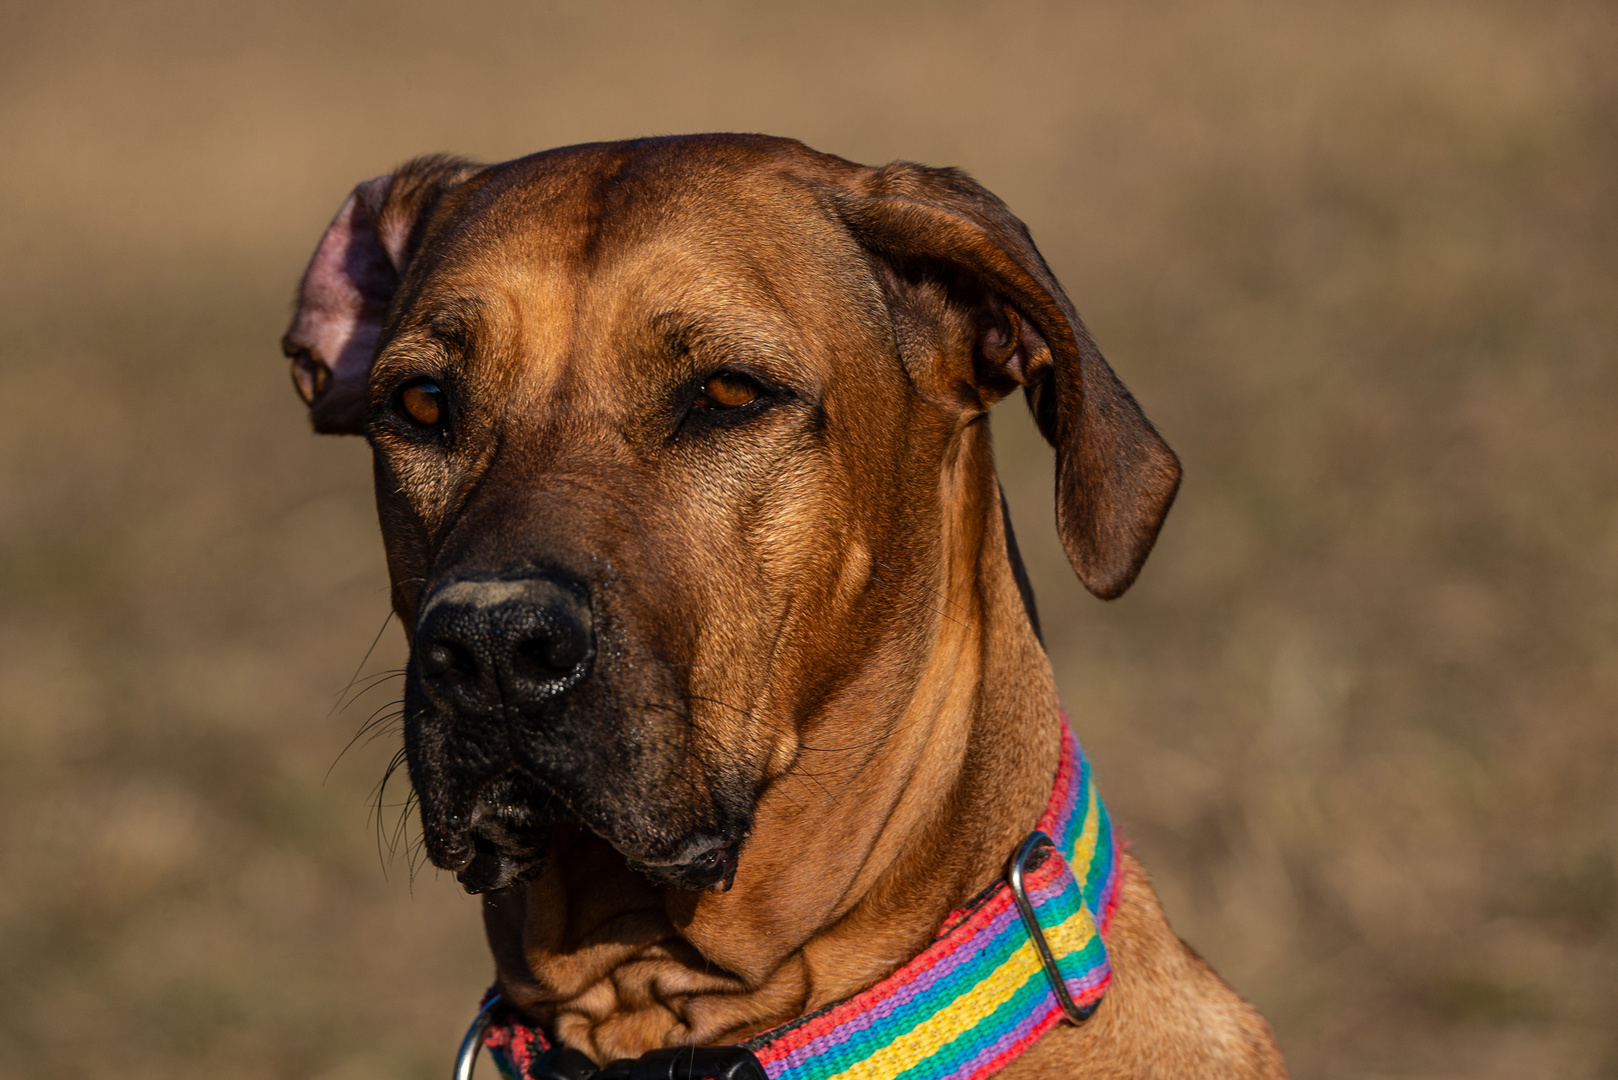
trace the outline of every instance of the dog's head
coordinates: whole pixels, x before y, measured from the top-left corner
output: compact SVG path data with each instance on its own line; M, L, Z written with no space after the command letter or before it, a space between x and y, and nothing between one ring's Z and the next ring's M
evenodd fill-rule
M963 463L962 445L993 403L1020 385L1058 456L1058 525L1074 568L1093 593L1110 599L1129 586L1151 546L1178 484L1178 463L1098 353L1019 220L963 174L906 164L864 168L781 139L703 135L566 148L487 168L447 158L422 159L356 188L323 237L303 281L295 322L283 342L318 431L364 433L374 450L377 497L398 614L412 637L405 698L406 749L431 859L477 891L519 881L535 864L551 826L566 819L597 833L654 878L696 889L728 883L762 791L793 762L816 710L857 683L874 699L901 696L943 619L935 598Z

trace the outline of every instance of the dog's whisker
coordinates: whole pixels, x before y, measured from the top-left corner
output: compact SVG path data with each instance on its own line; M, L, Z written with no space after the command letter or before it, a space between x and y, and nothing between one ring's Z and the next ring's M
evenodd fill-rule
M682 696L684 701L706 703L729 709L756 723L760 720L754 712L732 704L721 699L701 695L690 694ZM835 799L835 795L813 774L799 768L798 763L795 763L781 775L789 776L807 788L806 780L813 783L827 799Z
M877 584L883 585L897 592L933 613L942 619L958 626L965 627L965 623L940 608L936 607L925 599L917 596L897 584L888 581L873 573L869 580Z
M828 800L835 800L835 796L821 781L819 777L805 769L800 768L799 763L795 762L782 775L791 777L807 788L808 783L812 783Z
M759 718L752 711L717 698L693 694L683 694L681 699L690 702L698 702L717 706L728 709L755 723L759 722Z
M425 586L427 579L423 577L410 577L399 579L383 589L377 590L380 592L384 591L396 596L404 586L413 584Z
M891 731L870 740L841 747L817 747L801 744L798 749L805 752L820 753L845 753L886 744L892 737Z
M971 610L959 601L951 598L947 590L940 585L931 581L924 580L918 581L913 578L908 580L909 586L934 594L947 606L955 609L964 616L971 617ZM896 577L900 576L898 571L888 564L873 558L873 564Z
M332 710L328 715L328 719L338 711L339 706L360 676L386 630L389 622L393 617L393 612L389 611L347 684L336 696Z
M360 726L355 737L369 733L373 734L391 727L394 722L402 719L404 715L403 699L394 699L375 710L372 715Z
M426 863L425 848L425 836L418 831L412 840L405 842L408 884L412 892L415 880L420 867ZM402 809L397 833L402 836L416 816L412 813L418 806L419 801L413 788Z
M397 770L407 763L407 752L402 746L393 755L374 789L373 810L377 840L379 861L386 879L393 854L397 851L398 831L414 802L415 794L412 788L404 802L400 820L391 834L384 823L385 811L390 806L385 801L387 786Z
M328 782L332 773L347 753L364 737L364 744L368 745L377 738L390 732L394 722L402 719L404 714L402 699L396 699L377 708L359 728L329 766L322 783Z
M400 678L406 676L406 669L401 668L383 671L366 676L362 679L350 683L349 690L354 692L336 709L338 713L344 712L372 689L391 679Z
M369 745L379 739L398 734L404 715L403 710L397 710L382 717L365 741L365 745Z

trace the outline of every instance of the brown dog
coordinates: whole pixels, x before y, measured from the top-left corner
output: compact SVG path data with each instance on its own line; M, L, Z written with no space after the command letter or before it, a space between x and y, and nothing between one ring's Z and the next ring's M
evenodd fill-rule
M904 164L867 168L773 137L716 135L569 147L490 167L430 157L358 186L326 233L307 272L285 347L317 430L368 436L397 614L411 635L404 735L430 859L486 895L486 925L506 1000L599 1062L664 1046L731 1042L869 987L925 947L949 911L999 878L1045 804L1058 754L1059 704L992 467L987 409L1020 385L1058 458L1057 524L1076 573L1096 596L1115 598L1135 579L1178 487L1179 464L1105 363L1018 219L962 173ZM1109 940L1115 981L1092 1020L1054 1030L1010 1067L1015 1077L1282 1076L1269 1026L1170 931L1144 871L1129 857Z

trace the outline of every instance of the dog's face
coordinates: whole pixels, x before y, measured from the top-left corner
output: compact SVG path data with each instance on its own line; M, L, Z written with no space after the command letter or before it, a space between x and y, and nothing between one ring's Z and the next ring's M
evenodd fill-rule
M372 371L368 434L375 449L381 514L402 616L415 628L405 701L407 748L432 858L475 889L502 885L527 869L540 834L556 816L574 817L650 871L696 887L727 879L761 787L794 756L799 718L853 654L889 646L861 631L885 622L870 611L903 598L870 582L877 568L908 557L911 536L936 508L895 513L905 485L877 449L913 440L932 459L960 410L932 408L898 365L882 297L854 242L799 184L768 182L699 157L636 170L601 152L534 160L459 193L452 224L419 255L432 269L413 281Z
M821 707L874 667L899 695L941 617L935 601L960 434L1015 385L1030 386L1041 423L1072 459L1064 536L1088 585L1113 596L1134 576L1174 491L1173 459L1092 350L1026 237L992 219L1003 207L954 174L862 169L779 140L716 137L571 148L484 170L435 159L357 189L315 254L287 346L321 428L365 431L375 452L377 495L398 614L412 632L405 695L406 748L430 857L475 891L506 886L534 870L553 826L572 821L602 837L652 878L692 888L729 885L760 794L795 761Z

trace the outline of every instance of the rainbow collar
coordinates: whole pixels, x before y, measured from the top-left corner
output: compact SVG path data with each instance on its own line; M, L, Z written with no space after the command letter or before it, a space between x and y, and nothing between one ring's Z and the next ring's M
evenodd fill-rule
M1110 820L1092 781L1089 766L1064 717L1061 758L1049 803L1035 830L1018 852L1008 876L947 917L932 945L874 987L730 1047L665 1049L598 1070L579 1052L556 1047L491 995L464 1043L456 1077L470 1078L472 1058L481 1040L507 1080L690 1080L701 1077L729 1080L981 1080L1007 1065L1065 1017L1081 1022L1098 1006L1112 979L1105 938L1116 905L1121 863Z

